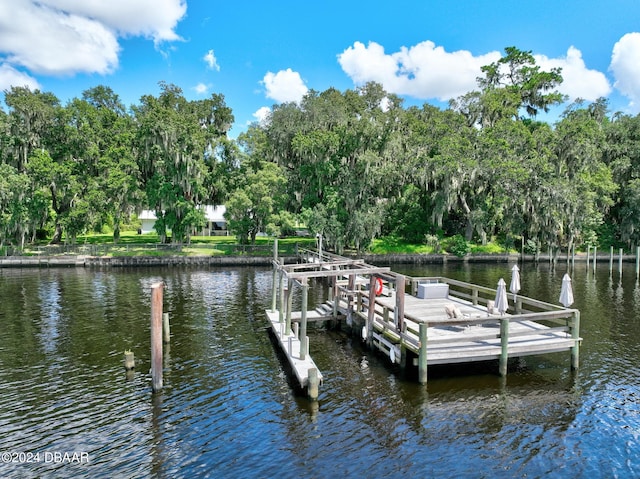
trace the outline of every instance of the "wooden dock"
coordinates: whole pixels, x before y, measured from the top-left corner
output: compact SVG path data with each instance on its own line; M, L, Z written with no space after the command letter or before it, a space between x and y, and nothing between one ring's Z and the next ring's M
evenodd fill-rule
M508 309L502 314L492 309L497 290L442 277L411 277L394 273L388 268L376 267L357 260L309 250L301 251L300 263L284 265L279 261L274 248L272 309L266 312L273 332L301 387L307 389L309 397L316 400L322 376L308 354L307 322L315 320L344 321L349 330L359 335L366 344L388 356L390 361L405 367L418 367L418 378L421 383L427 383L427 365L499 360L499 373L506 376L508 358L571 351L572 368L577 368L579 360L579 311L521 296L509 295ZM314 311L307 311L309 280L327 278L330 284L328 301ZM293 288L300 288L302 295L302 311L292 311L291 300Z

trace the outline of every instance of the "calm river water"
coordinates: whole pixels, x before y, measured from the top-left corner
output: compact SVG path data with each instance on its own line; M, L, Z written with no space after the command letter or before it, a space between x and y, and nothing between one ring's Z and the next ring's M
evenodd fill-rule
M331 478L335 477L416 478L444 477L467 478L640 478L640 291L633 264L626 265L621 279L616 269L610 278L607 261L593 274L580 262L572 273L576 303L582 314L581 368L572 375L569 352L523 359L512 364L506 382L497 376L497 366L432 370L426 388L340 332L311 331L310 352L325 377L317 404L295 395L265 328L264 309L270 305L271 272L268 268L192 269L0 269L0 477L41 478ZM151 283L165 281L164 309L171 317L172 342L165 352L164 391L151 394L149 330ZM500 276L509 283L511 264L393 267L397 271L415 275L445 275L494 288ZM565 267L527 264L521 267L522 294L557 303ZM123 366L123 350L133 350L138 364L132 378L127 379ZM319 286L309 296L318 301L323 293Z

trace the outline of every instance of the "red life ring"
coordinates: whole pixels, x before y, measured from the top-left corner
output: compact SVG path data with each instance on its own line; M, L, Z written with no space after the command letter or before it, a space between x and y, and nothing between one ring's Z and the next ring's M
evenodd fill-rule
M376 283L377 281L377 285L375 291L375 295L377 296L381 294L383 290L383 282L381 278L377 278Z

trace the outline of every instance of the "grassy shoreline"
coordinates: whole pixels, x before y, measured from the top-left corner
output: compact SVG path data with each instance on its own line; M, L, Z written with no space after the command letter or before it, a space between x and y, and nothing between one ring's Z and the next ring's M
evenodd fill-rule
M243 256L251 255L262 256L272 254L274 237L257 237L255 245L242 245L238 243L235 236L193 236L189 244L160 244L158 235L153 233L139 234L135 231L124 231L116 244L111 234L92 234L79 236L74 244L49 245L46 241L25 247L18 255L25 256L44 256L74 254L92 256ZM519 253L513 249L509 250L495 243L482 246L466 242L460 238L445 238L435 244L413 244L394 237L384 237L375 240L367 251L359 253L352 251L344 251L345 255L445 255L450 257L472 255L499 255ZM278 248L281 254L294 254L297 248L313 248L317 245L314 237L287 237L278 239ZM10 254L5 250L5 255Z

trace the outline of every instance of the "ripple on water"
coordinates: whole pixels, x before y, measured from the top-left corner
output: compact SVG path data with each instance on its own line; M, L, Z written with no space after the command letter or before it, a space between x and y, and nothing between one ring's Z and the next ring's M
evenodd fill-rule
M1 464L1 477L151 477L155 478L228 477L327 477L336 471L343 477L407 477L640 477L637 463L640 383L637 365L640 346L639 318L619 316L635 309L626 302L637 301L638 292L574 275L576 302L590 305L582 311L584 338L581 371L571 376L566 355L526 359L502 383L492 370L475 374L435 372L425 388L387 364L386 359L362 349L359 342L339 333L310 331L312 355L325 377L318 404L296 396L265 330L262 309L270 300L271 271L247 269L193 271L179 268L125 271L18 271L0 274L0 316L4 322L0 332L0 439L6 449L90 453L91 466ZM165 359L164 391L150 393L148 287L159 279L165 282L165 308L170 312L173 338ZM527 265L520 272L528 288L538 287L542 298L554 292L560 277L542 269L529 273ZM135 351L137 368L131 380L125 380L121 354L126 348ZM488 267L477 275L494 283L504 272ZM474 265L474 271L459 272L467 280L484 266ZM615 321L607 312L612 301L616 309Z

